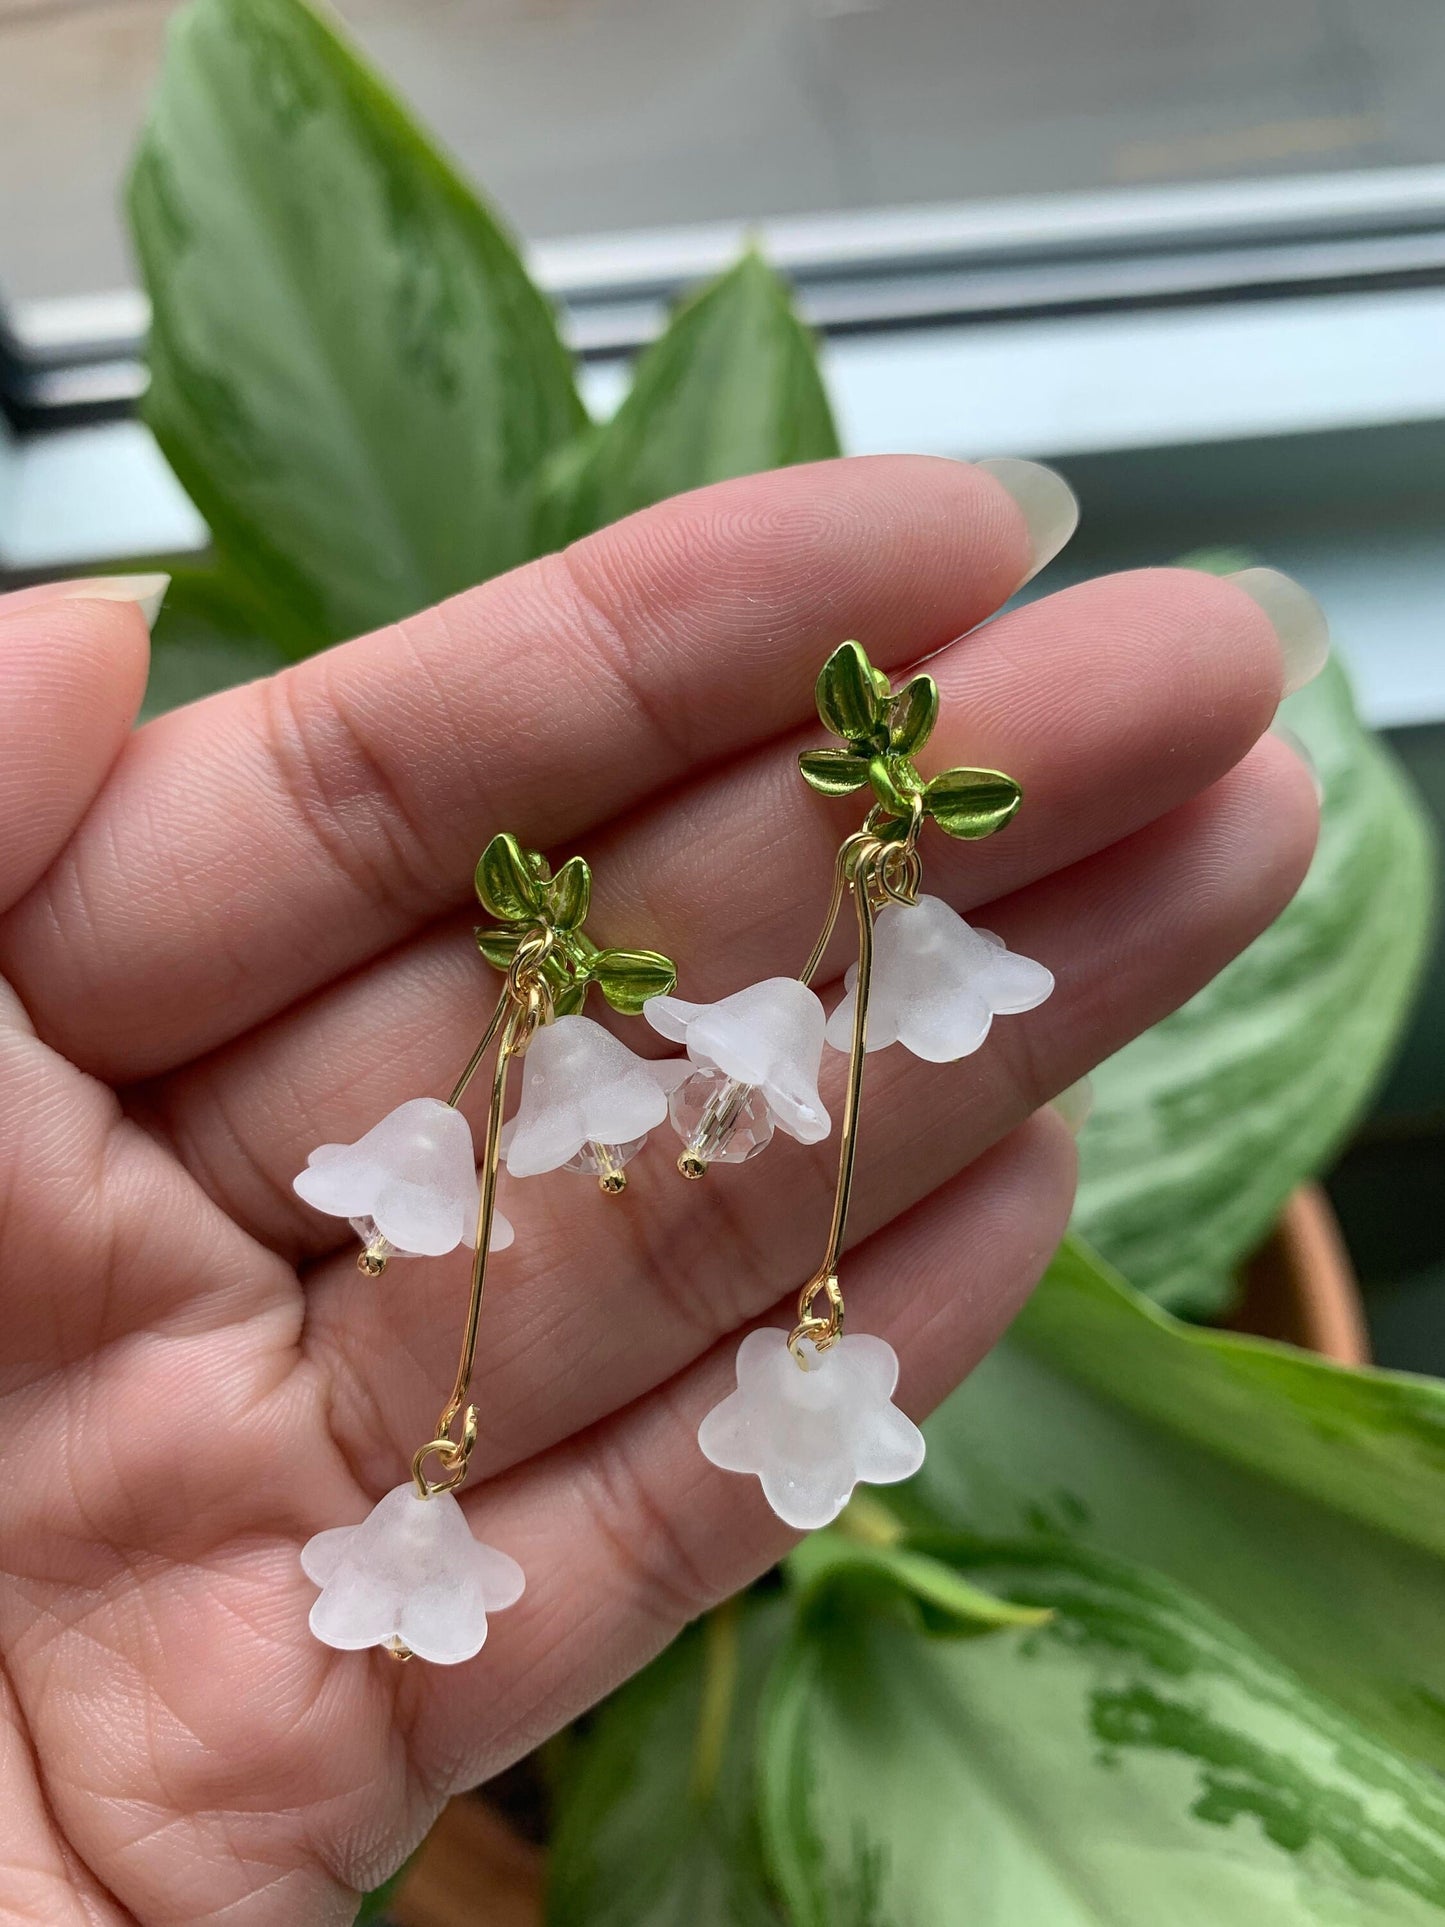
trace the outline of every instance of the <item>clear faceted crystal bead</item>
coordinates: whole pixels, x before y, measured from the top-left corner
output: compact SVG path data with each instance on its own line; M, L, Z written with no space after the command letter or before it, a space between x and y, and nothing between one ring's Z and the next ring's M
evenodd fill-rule
M644 1146L646 1139L644 1135L620 1144L605 1144L590 1140L561 1167L568 1171L587 1174L601 1178L609 1176L630 1162Z
M404 1258L418 1255L398 1247L381 1234L374 1218L368 1215L353 1217L348 1221L369 1254L386 1261L396 1257Z
M684 1145L684 1153L705 1166L714 1163L740 1163L765 1149L772 1137L775 1123L762 1090L736 1081L719 1069L699 1069L686 1078L672 1093L668 1107L671 1123Z

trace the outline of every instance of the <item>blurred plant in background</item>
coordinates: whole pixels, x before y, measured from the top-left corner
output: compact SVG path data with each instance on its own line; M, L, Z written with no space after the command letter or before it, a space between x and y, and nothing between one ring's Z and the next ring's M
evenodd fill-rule
M1426 942L1433 857L1421 818L1388 753L1360 728L1338 666L1285 706L1324 786L1321 852L1295 905L1203 994L1098 1071L1076 1222L1102 1256L1071 1238L1007 1340L930 1423L927 1467L886 1506L870 1495L790 1557L783 1577L694 1627L563 1747L549 1907L553 1925L1064 1927L1438 1921L1445 1906L1445 1385L1388 1373L1348 1371L1284 1347L1179 1323L1224 1309L1240 1262L1352 1126L1398 1036ZM664 496L724 477L838 452L814 349L778 279L753 255L677 309L610 422L589 421L555 317L504 230L377 80L301 0L197 0L174 21L162 85L134 168L130 212L154 312L147 419L215 535L212 562L178 576L157 639L153 708L222 686L419 608Z

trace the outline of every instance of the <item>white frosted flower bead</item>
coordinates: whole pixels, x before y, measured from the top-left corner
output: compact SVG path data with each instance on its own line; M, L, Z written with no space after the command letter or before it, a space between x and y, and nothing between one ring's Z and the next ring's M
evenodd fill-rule
M921 895L913 906L890 901L878 914L865 1048L872 1052L898 1041L922 1060L948 1063L976 1051L984 1043L995 1015L1021 1013L1042 1004L1054 987L1053 975L1042 964L1009 951L992 932L974 929L944 901ZM845 997L828 1019L826 1036L833 1049L850 1049L858 973L856 965L847 971Z
M405 1101L352 1144L324 1144L310 1153L307 1168L294 1179L295 1192L319 1211L353 1220L368 1221L399 1255L441 1255L475 1239L479 1194L471 1129L456 1108L430 1096ZM498 1213L494 1218L491 1249L500 1249L513 1242L513 1227Z
M756 983L712 1004L697 1004L672 996L655 996L644 1005L643 1015L662 1036L684 1045L693 1064L722 1071L738 1085L761 1091L776 1125L803 1143L815 1143L827 1138L832 1123L819 1095L818 1084L825 1025L824 1009L815 993L796 978L778 977Z
M523 1570L511 1557L474 1539L458 1502L449 1491L423 1499L409 1481L387 1493L359 1525L322 1531L308 1540L301 1553L302 1570L321 1590L308 1618L312 1632L325 1643L342 1651L400 1644L419 1657L440 1664L458 1664L479 1652L488 1634L487 1614L514 1604L525 1588Z
M760 1328L743 1339L737 1355L737 1389L705 1416L697 1436L703 1454L721 1469L758 1476L771 1509L789 1526L806 1530L824 1526L838 1516L858 1483L891 1484L911 1476L922 1464L926 1449L921 1431L890 1401L898 1378L898 1358L888 1342L871 1335L847 1335L820 1353L806 1338L799 1345L808 1366L801 1370L781 1330Z
M640 1058L597 1022L579 1015L562 1016L534 1033L525 1055L520 1105L504 1139L507 1170L516 1178L538 1175L566 1165L591 1144L636 1149L640 1140L667 1117L667 1093L689 1067L679 1059L663 1065Z

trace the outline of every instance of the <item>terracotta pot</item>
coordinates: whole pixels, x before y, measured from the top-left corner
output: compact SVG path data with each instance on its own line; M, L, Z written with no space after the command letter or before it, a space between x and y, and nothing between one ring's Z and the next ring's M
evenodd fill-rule
M542 1849L520 1839L484 1799L469 1795L452 1800L429 1835L398 1896L389 1904L388 1918L400 1927L540 1927L543 1918L544 1856Z
M1244 1293L1231 1327L1287 1341L1344 1364L1357 1365L1369 1362L1368 1338L1356 1280L1332 1210L1322 1188L1313 1184L1300 1187L1287 1203L1270 1238L1244 1270ZM437 1823L390 1914L399 1927L542 1927L545 1856L540 1848L520 1840L482 1798L467 1796L453 1801Z
M1296 1190L1285 1205L1271 1237L1244 1269L1243 1296L1231 1328L1283 1340L1345 1365L1369 1363L1369 1341L1357 1281L1336 1220L1323 1187L1311 1183Z

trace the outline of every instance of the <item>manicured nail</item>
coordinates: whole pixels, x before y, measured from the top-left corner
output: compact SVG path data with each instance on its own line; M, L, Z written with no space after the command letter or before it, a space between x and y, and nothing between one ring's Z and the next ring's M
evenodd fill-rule
M56 589L55 599L98 600L133 603L141 610L149 629L153 629L171 579L168 573L103 576L72 581Z
M1290 695L1318 676L1328 658L1330 643L1328 623L1321 605L1302 585L1280 571L1267 567L1252 567L1232 573L1229 578L1263 610L1276 631L1284 660L1283 695Z
M1022 459L1008 457L983 459L974 465L994 478L1014 500L1024 516L1030 543L1031 565L1023 581L1030 580L1063 549L1079 523L1079 504L1072 490L1060 474L1045 465Z
M1091 1080L1086 1075L1063 1090L1052 1100L1052 1107L1076 1138L1093 1111L1094 1095Z
M1298 734L1287 726L1276 722L1270 733L1288 746L1304 766L1309 774L1313 784L1317 802L1324 803L1324 788L1314 756L1308 746Z

